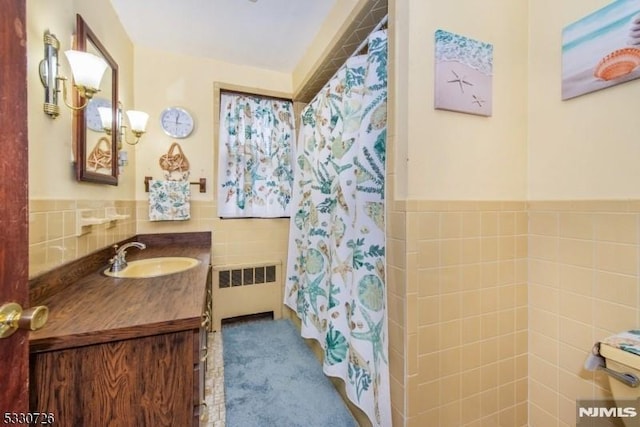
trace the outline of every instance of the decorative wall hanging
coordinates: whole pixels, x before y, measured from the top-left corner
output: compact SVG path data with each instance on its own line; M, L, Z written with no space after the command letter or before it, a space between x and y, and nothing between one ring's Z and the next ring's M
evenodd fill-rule
M111 141L106 137L101 137L90 152L87 158L87 166L94 172L98 172L102 170L110 170L112 163Z
M437 30L435 34L435 108L491 117L492 111L492 81L493 45L442 30Z
M562 33L562 99L565 100L632 80L640 77L640 1L615 1L607 6L565 27Z
M180 180L187 179L188 175L183 175L188 172L190 167L189 162L180 145L176 142L171 144L171 145L167 153L161 156L159 160L160 167L167 173L167 179L171 178Z

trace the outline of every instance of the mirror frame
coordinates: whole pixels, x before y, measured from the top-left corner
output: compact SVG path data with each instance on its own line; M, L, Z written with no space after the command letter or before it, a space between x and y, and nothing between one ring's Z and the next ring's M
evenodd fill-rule
M74 48L81 51L86 51L88 42L94 46L110 66L112 75L112 89L111 93L112 113L111 150L112 155L111 174L104 174L90 171L87 167L87 131L85 113L85 109L76 110L74 116L73 131L73 140L75 145L76 165L76 180L81 181L114 185L118 185L118 140L119 136L118 105L118 65L100 41L81 16L76 14L76 34ZM74 101L76 105L80 105L84 101L75 90Z

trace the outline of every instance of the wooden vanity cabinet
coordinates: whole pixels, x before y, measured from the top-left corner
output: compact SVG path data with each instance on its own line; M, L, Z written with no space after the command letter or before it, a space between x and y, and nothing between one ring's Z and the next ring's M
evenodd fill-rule
M200 379L202 354L202 336L201 329L190 330L115 341L81 347L35 353L30 356L31 388L30 407L41 412L49 412L55 415L56 425L61 427L96 426L200 426L201 404L204 398L204 385Z
M118 427L162 426L173 427L201 426L200 417L207 413L204 403L209 299L211 233L179 233L174 234L139 235L134 240L147 244L144 253L134 252L131 259L142 255L146 258L169 256L185 256L199 259L201 264L184 272L151 278L115 279L101 274L105 260L113 255L110 247L30 280L30 300L49 307L50 313L46 327L30 334L30 411L52 413L57 427L101 426Z

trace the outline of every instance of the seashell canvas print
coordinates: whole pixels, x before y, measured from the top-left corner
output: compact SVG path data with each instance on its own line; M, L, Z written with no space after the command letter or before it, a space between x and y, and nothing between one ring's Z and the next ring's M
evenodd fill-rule
M485 116L492 116L492 83L493 61L493 45L456 34L442 30L437 30L435 34L435 88L434 105L436 109L441 109Z
M617 0L603 8L565 27L562 33L562 99L565 100L633 80L640 77L640 0Z

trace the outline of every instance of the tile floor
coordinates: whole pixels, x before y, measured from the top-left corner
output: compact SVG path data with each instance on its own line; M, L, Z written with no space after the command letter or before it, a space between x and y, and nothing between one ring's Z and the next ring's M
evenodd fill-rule
M225 406L224 383L223 351L222 342L222 334L218 332L210 332L208 338L209 348L205 386L205 400L208 410L208 416L200 422L202 427L225 427Z

